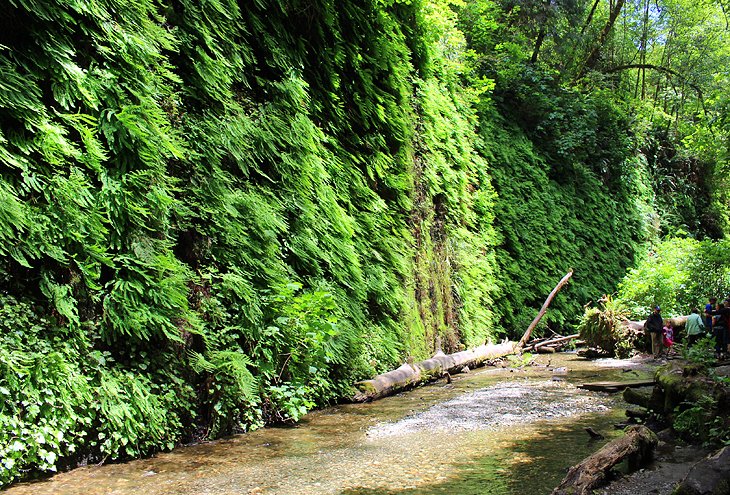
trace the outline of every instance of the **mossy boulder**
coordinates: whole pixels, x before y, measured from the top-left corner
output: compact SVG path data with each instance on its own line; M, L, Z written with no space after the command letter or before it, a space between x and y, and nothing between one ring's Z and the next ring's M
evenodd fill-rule
M665 415L671 420L674 414L683 404L694 403L709 395L715 396L718 390L718 383L713 380L705 374L697 373L693 367L682 361L673 361L657 369L655 377L657 383L651 401L651 407L657 412Z
M647 409L653 409L652 405L653 389L643 388L639 389L628 387L624 389L623 396L624 399L627 403L637 405Z

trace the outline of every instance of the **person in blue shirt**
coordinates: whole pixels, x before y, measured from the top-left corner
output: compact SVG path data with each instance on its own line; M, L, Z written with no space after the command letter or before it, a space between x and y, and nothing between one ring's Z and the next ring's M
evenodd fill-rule
M708 302L705 306L705 327L707 331L711 333L712 329L712 321L713 323L712 311L716 309L717 299L716 297L710 297Z

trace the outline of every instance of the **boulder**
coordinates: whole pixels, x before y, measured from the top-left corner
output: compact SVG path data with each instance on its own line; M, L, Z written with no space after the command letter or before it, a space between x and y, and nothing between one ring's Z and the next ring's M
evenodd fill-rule
M685 478L677 487L674 491L672 495L730 495L730 447L724 447L715 453L700 461L693 466Z

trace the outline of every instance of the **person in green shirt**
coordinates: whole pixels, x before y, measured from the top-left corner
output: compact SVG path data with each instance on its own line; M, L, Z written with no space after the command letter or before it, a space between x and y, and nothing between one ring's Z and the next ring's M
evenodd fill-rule
M688 346L691 346L699 340L704 332L705 327L702 319L699 314L699 309L695 307L696 308L692 308L691 313L688 318L685 327L688 339Z

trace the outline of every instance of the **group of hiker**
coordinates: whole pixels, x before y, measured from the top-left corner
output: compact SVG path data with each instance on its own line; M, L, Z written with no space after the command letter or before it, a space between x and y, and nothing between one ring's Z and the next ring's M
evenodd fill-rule
M730 326L730 297L720 303L716 297L710 297L704 309L704 317L700 316L700 310L696 307L692 309L685 325L685 330L688 346L694 345L699 339L708 334L713 336L715 340L715 354L717 359L723 359L730 355L730 338L728 334ZM646 320L645 327L651 338L652 352L655 359L662 357L662 355L671 353L675 339L674 330L671 320L663 320L660 306L655 306L653 311Z

